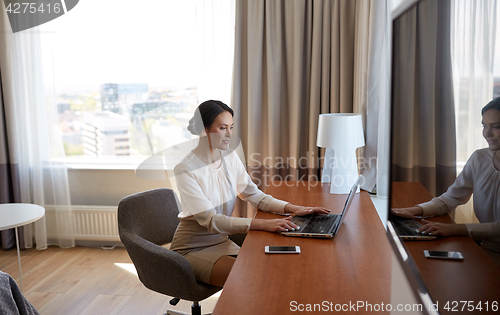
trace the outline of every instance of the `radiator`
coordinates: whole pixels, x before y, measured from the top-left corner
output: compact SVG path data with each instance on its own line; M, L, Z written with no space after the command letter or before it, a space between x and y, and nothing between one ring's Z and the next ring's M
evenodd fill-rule
M117 222L117 206L80 206L74 205L70 207L73 211L73 217L75 241L120 241L119 238ZM46 206L46 216L47 236L48 238L55 237L56 226L55 207Z

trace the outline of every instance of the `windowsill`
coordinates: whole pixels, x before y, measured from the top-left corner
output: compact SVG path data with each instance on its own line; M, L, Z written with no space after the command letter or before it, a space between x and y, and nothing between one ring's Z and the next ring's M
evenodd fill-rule
M70 170L135 170L137 166L131 165L121 165L111 164L93 163L89 164L85 163L67 163L67 169Z
M378 197L375 195L370 195L370 197L375 208L383 225L385 229L386 228L387 222L389 202L388 198L384 198Z
M96 158L88 157L67 157L64 159L53 159L56 161L65 162L68 170L136 170L148 157L133 157L129 156L125 157L111 156L101 157ZM147 169L159 170L157 169L164 170L163 166L159 168L154 166Z

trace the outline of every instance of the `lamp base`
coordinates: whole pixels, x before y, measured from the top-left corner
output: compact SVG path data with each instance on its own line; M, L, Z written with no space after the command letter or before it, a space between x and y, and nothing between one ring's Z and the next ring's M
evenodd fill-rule
M348 194L350 190L359 176L358 172L356 155L354 149L351 153L340 150L335 151L331 148L327 148L325 154L325 162L323 168L322 178L321 182L324 183L330 182L330 194Z

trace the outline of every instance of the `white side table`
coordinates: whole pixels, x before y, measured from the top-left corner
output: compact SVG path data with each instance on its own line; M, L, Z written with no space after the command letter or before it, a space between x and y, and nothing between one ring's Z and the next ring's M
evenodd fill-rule
M21 267L20 251L19 244L18 227L34 222L43 217L45 213L45 209L38 205L22 203L9 203L7 204L0 204L0 231L15 228L16 241L18 260L20 276L20 283L21 291L23 292L22 272Z

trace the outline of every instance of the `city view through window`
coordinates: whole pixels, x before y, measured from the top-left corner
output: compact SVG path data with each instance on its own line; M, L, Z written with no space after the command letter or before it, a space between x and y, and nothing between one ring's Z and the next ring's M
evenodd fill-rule
M111 156L146 156L178 143L191 139L191 135L186 127L198 103L197 87L155 89L149 87L147 83L103 83L99 90L89 91L81 91L61 93L57 95L57 107L62 137L66 156L84 156L88 157Z
M63 16L41 26L42 56L47 93L51 96L51 103L56 105L60 131L67 161L74 162L109 159L112 164L118 159L125 160L132 157L142 158L192 138L186 127L199 102L200 64L202 51L200 36L206 36L203 23L204 16L209 16L203 2L191 0L187 1L167 0L146 0L142 2L110 0L104 1L89 0L79 2L75 8Z

